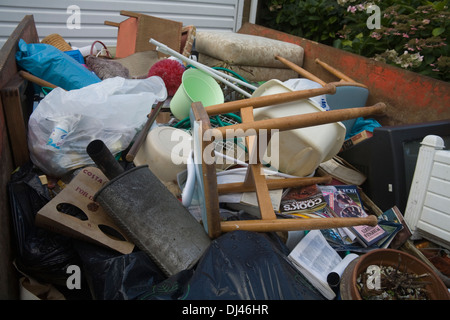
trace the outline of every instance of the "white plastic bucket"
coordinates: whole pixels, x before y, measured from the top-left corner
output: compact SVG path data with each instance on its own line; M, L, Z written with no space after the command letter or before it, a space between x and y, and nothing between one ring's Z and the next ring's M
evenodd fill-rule
M187 162L192 146L192 138L190 134L183 130L166 126L161 126L153 129L149 132L143 144L136 155L134 162L135 166L148 165L149 169L163 182L170 182L177 181L177 174L187 168Z
M192 69L192 68L185 71L182 76L182 83L172 98L170 105L170 109L172 113L177 119L181 120L188 117L192 102L202 102L203 106L205 107L217 104L220 104L224 102L224 95L221 88L214 78L203 72L197 69Z
M275 143L278 141L278 146L272 146L270 141L267 149L274 151L278 150L279 154L279 171L284 173L301 177L307 176L314 172L321 162L329 160L338 153L345 139L346 127L340 122L321 125L279 132L279 139L274 139ZM254 116L255 120L271 119L315 112L327 112L314 101L310 99L302 100L254 109ZM262 85L253 93L252 97L264 96L294 91L280 81L276 80L270 80ZM263 161L270 162L270 158L263 157Z

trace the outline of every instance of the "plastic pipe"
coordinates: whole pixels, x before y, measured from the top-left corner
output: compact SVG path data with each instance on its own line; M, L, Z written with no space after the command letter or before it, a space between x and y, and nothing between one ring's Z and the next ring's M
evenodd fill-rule
M165 45L153 39L149 39L151 44L156 45L156 50L165 54L171 55L181 60L194 66L200 70L208 74L215 79L224 83L232 88L236 91L242 94L247 97L251 97L251 94L243 90L225 79L223 78L232 78L236 82L249 88L249 84L239 80L213 69L206 66L198 62L188 58L171 49ZM251 85L251 89L255 90L257 88Z
M110 151L107 147L102 140L94 140L89 143L86 149L88 154L94 162L101 170L107 178L111 180L124 172L124 170L116 160Z

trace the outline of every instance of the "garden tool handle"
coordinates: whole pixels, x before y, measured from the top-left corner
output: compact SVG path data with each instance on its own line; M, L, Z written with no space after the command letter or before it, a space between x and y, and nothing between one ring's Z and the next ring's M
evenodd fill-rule
M33 75L28 72L21 70L20 72L19 70L19 75L25 79L34 83L42 87L57 88L59 87L38 77Z
M325 69L340 79L344 81L353 83L357 83L357 82L340 71L336 69L328 64L322 61L318 58L316 58L315 61L317 63L323 67Z
M299 66L288 60L282 57L277 55L275 58L294 71L305 78L316 82L322 85L323 86L325 86L326 82L322 80L313 74Z
M129 163L133 161L136 155L146 138L147 134L156 118L162 108L164 101L159 101L155 107L154 107L149 115L146 123L144 127L140 132L136 140L130 149L126 156L126 159Z

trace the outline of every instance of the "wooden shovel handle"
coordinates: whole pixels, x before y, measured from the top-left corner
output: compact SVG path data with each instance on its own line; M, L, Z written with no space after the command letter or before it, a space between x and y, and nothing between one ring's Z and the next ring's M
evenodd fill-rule
M21 70L20 72L19 70L19 75L25 79L34 83L42 87L43 87L57 88L57 86L40 78L29 73L25 71Z
M134 143L130 149L126 156L126 160L129 162L133 161L137 153L145 140L147 136L147 134L160 111L162 107L164 102L159 101L157 104L152 110L148 117L147 121L144 127L140 132Z
M313 74L299 66L288 60L282 57L277 55L275 58L291 69L296 72L300 75L305 78L316 82L322 85L323 86L325 86L326 82L322 80Z
M354 80L335 68L317 58L314 61L320 65L325 69L340 79L349 82L356 83L358 82Z

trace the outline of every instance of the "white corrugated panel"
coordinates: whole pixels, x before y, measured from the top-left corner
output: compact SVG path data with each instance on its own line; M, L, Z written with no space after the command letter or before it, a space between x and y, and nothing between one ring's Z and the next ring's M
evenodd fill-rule
M416 227L450 244L450 151L444 150L436 151L428 187L426 192L425 201L421 217Z
M128 0L40 0L36 1L24 0L0 0L0 48L25 15L33 15L40 40L51 33L58 33L73 46L80 47L90 45L94 40L99 40L108 45L115 45L117 36L117 28L105 25L104 21L120 22L128 18L119 14L121 10L132 11L181 22L185 25L194 25L199 31L206 30L237 31L241 27L244 0L179 0L175 1L169 0L152 1L138 0L134 1ZM79 28L74 28L79 22Z

